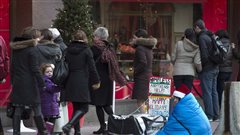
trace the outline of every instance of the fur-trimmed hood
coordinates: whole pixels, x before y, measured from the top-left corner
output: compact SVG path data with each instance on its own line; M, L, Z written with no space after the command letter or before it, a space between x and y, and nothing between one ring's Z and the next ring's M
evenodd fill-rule
M36 39L27 39L20 37L16 37L13 42L10 43L10 48L14 50L27 48L28 47L32 47L37 45L38 44L38 40Z
M185 38L183 40L183 47L185 51L190 52L194 51L200 47L196 44L190 41L189 39Z
M139 45L147 47L152 48L157 44L157 39L152 37L148 38L138 38L133 40L132 44L135 46L139 46Z
M37 46L39 52L45 57L49 59L53 58L57 56L59 58L61 58L62 54L61 50L59 45L54 43L53 41L45 40L41 40Z

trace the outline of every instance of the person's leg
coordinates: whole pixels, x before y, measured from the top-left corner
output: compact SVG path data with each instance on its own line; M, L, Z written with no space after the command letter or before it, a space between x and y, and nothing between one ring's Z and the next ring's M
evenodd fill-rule
M175 75L177 76L173 76L174 84L175 88L181 87L180 86L183 82L183 77L180 75Z
M2 126L1 117L0 119L0 135L4 135L4 131Z
M219 102L218 98L217 85L217 77L219 72L217 68L216 71L215 69L212 73L213 80L212 78L212 98L213 114L213 120L215 120L219 119Z
M213 80L212 74L210 74L211 72L206 71L202 71L199 77L200 77L200 81L201 81L200 83L202 91L202 96L204 104L204 107L205 113L210 121L211 120L213 119L213 108L212 104L213 106L212 99L212 78Z
M231 77L231 72L219 72L217 79L217 88L219 103L219 107L221 110L222 96L225 84L225 82L229 81Z
M191 90L193 85L193 81L194 77L190 75L184 75L183 78L183 83Z
M15 107L15 112L14 113L12 127L13 125L13 135L20 135L20 127L21 115L23 111L24 110L20 107Z
M41 135L48 135L48 131L47 131L44 119L41 111L41 106L39 105L35 105L37 106L32 107L34 114L34 119L36 126L38 130L38 134Z
M88 104L86 103L72 102L73 106L73 112L74 112L72 117L67 124L63 126L62 130L68 135L69 135L69 131L70 132L72 126L73 126L77 123L78 123L80 118L84 116L84 114L88 112ZM79 127L74 127L76 128L75 135L80 135L80 127L78 126Z
M97 115L100 125L100 126L99 130L93 132L93 134L101 134L105 132L106 127L105 120L105 116L103 115L105 115L103 110L103 106L96 106L96 111Z
M112 115L113 113L112 107L109 105L105 106L103 108L105 112L109 115Z

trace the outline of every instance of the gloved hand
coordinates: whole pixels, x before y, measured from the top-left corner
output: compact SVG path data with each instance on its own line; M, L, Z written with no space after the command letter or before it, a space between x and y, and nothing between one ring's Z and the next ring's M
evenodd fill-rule
M92 87L95 91L97 89L100 88L100 81L99 83L93 84Z

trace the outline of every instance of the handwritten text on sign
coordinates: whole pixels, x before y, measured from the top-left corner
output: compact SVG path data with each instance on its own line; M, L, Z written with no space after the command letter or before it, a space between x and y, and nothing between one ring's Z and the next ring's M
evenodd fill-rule
M170 95L171 93L171 79L167 78L156 77L152 77L150 78L149 87L149 92L150 94L165 95Z
M159 115L168 117L169 115L170 102L170 98L169 97L155 96L149 96L149 110L148 110L150 115Z

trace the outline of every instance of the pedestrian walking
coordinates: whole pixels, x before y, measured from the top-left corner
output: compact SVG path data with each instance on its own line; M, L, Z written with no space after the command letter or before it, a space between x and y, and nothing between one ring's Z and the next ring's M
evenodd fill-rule
M30 27L25 28L21 36L14 38L14 41L10 45L12 50L11 61L11 77L12 91L10 95L10 100L14 108L15 108L13 116L13 124L12 122L13 130L13 135L20 135L20 125L21 117L22 113L26 107L32 109L34 113L34 118L38 131L39 135L47 135L48 133L46 129L44 121L41 110L40 101L40 95L39 91L44 88L44 82L39 69L38 61L37 50L36 46L39 39L33 39L34 35L33 35L37 30Z
M41 107L42 113L43 114L46 125L49 131L50 134L51 132L52 134L55 123L55 120L59 118L59 107L58 103L59 97L59 93L61 89L61 88L52 82L51 78L53 75L54 65L52 64L46 63L48 64L43 64L40 66L40 70L43 76L44 82L45 82L45 86L44 88L40 90L41 103Z
M92 86L94 90L100 87L100 81L98 73L95 66L95 62L94 61L92 52L89 46L87 45L88 41L87 37L84 31L80 30L77 30L73 35L73 40L69 45L66 51L66 62L68 63L69 67L69 73L68 77L66 81L65 90L65 95L60 95L65 97L65 101L67 101L72 102L73 106L73 113L72 117L67 124L62 127L62 130L68 135L73 126L75 131L74 135L79 135L81 134L80 129L79 120L88 112L90 100L90 93L88 83L89 85L89 79L91 79L91 86Z
M237 46L234 44L232 44L233 54L234 58L236 58L239 62L238 61L239 65L238 66L240 70L240 50L239 52L240 48L240 30L237 35L237 39L238 41ZM238 70L237 81L240 81L240 73Z
M95 105L96 107L96 111L100 126L99 130L93 132L93 134L99 134L106 133L106 129L105 116L104 111L109 115L113 115L113 111L111 106L113 101L113 81L115 81L121 86L125 85L126 84L126 80L122 75L120 72L117 59L116 54L112 46L108 41L109 33L108 34L108 29L104 27L98 27L94 32L93 34L94 38L94 42L92 47L91 48L95 62L96 66L98 72L100 77L101 85L99 89L94 91L92 89L91 94L91 104Z

